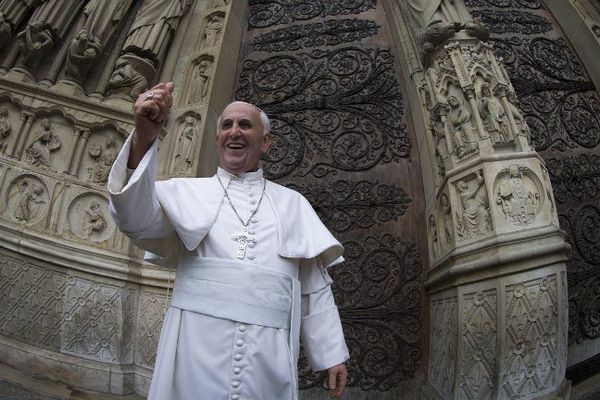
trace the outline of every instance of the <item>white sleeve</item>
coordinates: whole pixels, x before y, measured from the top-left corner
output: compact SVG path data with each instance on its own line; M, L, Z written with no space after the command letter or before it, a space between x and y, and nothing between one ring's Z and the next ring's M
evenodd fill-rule
M302 318L300 332L301 338L308 360L313 371L325 370L342 363L350 357L344 338L341 321L331 288L332 281L325 267L321 266L315 258L307 260L301 260L300 265L299 279L302 286L301 309Z
M134 240L160 238L171 236L174 232L158 201L155 190L155 178L158 161L157 149L158 145L158 140L154 142L132 174L127 168L132 135L130 135L116 159L111 169L107 185L110 203L109 208L110 212L121 231Z

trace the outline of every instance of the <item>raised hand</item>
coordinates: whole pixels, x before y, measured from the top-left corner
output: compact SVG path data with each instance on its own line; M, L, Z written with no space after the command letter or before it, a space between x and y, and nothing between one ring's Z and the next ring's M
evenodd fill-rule
M128 168L136 168L146 152L159 135L160 130L167 118L172 104L172 100L173 82L161 83L156 85L148 91L139 95L133 106L134 120L135 127L130 154L128 161Z

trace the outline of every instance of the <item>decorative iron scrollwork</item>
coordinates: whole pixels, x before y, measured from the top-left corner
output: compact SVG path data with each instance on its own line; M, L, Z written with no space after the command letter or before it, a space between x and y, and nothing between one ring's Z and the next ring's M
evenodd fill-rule
M274 142L264 159L266 173L272 178L278 178L288 175L322 177L342 171L358 171L367 170L378 164L394 162L410 156L411 143L408 131L404 123L404 104L393 67L393 56L389 50L346 47L332 51L314 50L309 53L298 53L294 55L280 55L260 60L248 60L243 63L236 98L259 105L271 117Z
M333 46L341 44L359 41L367 37L375 36L378 32L379 26L373 21L358 19L346 19L338 20L333 19L322 22L309 24L292 25L272 31L267 32L257 37L252 44L255 51L277 52L282 51L294 51L306 48L324 46Z
M320 0L303 1L295 0L250 0L249 5L248 29L265 28L276 25L289 24L294 22L311 20L312 18L343 15L356 15L368 10L372 9L376 6L377 0L348 0L342 1Z
M395 185L380 184L376 182L339 180L326 185L317 183L306 185L287 184L287 186L304 194L312 205L319 216L328 228L338 232L345 232L356 229L366 229L375 225L391 221L397 221L400 216L404 215L412 200L403 189Z
M413 376L421 364L422 352L420 347L421 327L421 310L423 299L423 289L421 279L423 268L420 255L415 244L398 239L388 234L379 237L371 236L362 241L350 241L344 242L346 262L332 269L337 302L351 356L349 363L350 371L349 384L359 386L364 390L374 389L384 391ZM300 381L303 388L322 384L325 378L324 374L310 374L305 361L300 364Z

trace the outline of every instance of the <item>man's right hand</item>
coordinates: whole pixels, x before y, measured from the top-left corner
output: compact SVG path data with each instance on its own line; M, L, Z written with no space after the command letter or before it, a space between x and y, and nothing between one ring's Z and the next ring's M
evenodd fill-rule
M172 98L173 82L168 82L158 84L146 92L139 95L133 106L134 119L135 129L132 140L131 149L128 161L128 168L134 169L138 166L144 155L158 136L162 127L168 116L172 103Z

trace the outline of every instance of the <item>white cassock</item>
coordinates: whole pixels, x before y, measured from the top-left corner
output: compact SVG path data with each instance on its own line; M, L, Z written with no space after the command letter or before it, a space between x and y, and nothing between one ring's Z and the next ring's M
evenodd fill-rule
M301 319L299 331L311 368L316 371L324 370L346 361L349 356L330 286L332 282L325 267L341 262L341 246L323 225L310 205L300 194L267 180L264 198L260 201L264 182L261 170L235 176L219 168L218 173L239 215L245 222L260 203L258 210L251 220L249 230L256 240L241 249L231 235L241 231L242 224L225 197L217 178L180 178L154 183L157 161L157 142L146 154L134 173L126 169L130 146L129 137L114 164L108 182L112 215L122 231L141 247L153 253L148 260L158 264L177 263L177 271L172 303L167 312L159 342L156 362L148 399L158 400L251 400L297 399L297 333L293 321ZM199 275L212 270L219 274L208 283Z

